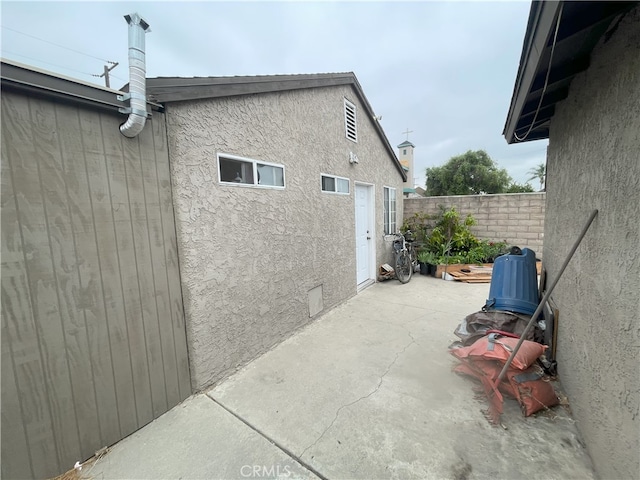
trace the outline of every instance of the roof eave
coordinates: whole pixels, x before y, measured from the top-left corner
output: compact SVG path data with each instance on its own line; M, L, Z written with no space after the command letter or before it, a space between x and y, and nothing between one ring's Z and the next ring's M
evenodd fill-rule
M531 6L520 62L508 114L503 133L508 143L548 139L551 121L555 113L555 106L568 97L572 80L575 76L589 68L592 51L607 34L612 35L618 24L630 10L640 3L636 1L585 1L563 2L534 0Z
M365 95L363 90L356 76L352 72L353 78L353 85L355 88L356 92L367 111L369 118L378 134L385 147L385 148L393 160L396 168L400 174L404 182L406 182L408 177L401 164L382 127Z
M561 2L543 1L533 1L531 7L517 75L508 115L503 131L504 136L509 144L515 141L515 132L519 118L530 90L536 77L545 48L553 31L553 26L560 8Z

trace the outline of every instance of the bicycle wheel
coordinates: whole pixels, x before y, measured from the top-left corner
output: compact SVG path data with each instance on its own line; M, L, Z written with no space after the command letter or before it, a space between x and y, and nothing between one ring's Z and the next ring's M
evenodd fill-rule
M407 251L400 251L397 256L396 259L395 271L397 279L404 284L410 281L412 274L412 266L410 256Z

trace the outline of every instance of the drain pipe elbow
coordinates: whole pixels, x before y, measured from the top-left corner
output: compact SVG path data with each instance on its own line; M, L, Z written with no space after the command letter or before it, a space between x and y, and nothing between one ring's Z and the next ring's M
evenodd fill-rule
M146 69L145 46L145 34L150 31L149 24L136 13L124 16L128 24L129 52L128 56L129 62L129 91L127 94L117 97L121 100L129 100L130 103L128 108L121 108L120 112L129 115L127 119L120 127L120 132L128 138L132 138L138 135L143 129L145 125L147 117L146 98Z

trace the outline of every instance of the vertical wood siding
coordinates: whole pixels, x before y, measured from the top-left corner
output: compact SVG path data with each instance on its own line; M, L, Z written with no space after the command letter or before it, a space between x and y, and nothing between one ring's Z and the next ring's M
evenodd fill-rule
M117 131L124 117L3 91L2 100L1 228L2 256L2 478L46 478L62 473L104 446L111 445L170 409L191 393L173 211L164 115L155 113L139 137L128 140Z

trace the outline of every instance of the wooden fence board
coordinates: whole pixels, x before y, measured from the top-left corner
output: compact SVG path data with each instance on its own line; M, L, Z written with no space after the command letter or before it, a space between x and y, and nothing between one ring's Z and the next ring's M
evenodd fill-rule
M17 373L20 382L19 389L23 397L24 421L31 448L34 476L48 476L49 471L61 468L61 458L78 457L80 453L80 446L75 409L71 396L72 389L70 372L66 355L61 355L66 345L49 238L49 228L40 181L39 164L32 128L32 116L29 99L22 97L8 97L3 94L3 137L8 139L8 162L10 166L25 257L25 263L33 320L23 316L15 322L15 331L10 331L11 338L37 339L41 368L35 366L34 352L30 349L13 349L14 360L19 367ZM60 435L62 426L68 435Z
M94 377L92 370L91 353L88 341L87 326L84 312L76 307L75 297L81 289L73 230L69 208L69 202L55 112L48 102L32 99L31 106L34 143L39 164L40 176L49 236L48 241L50 247L54 278L63 330L64 348L58 354L66 357L70 376L71 390L68 394L69 401L74 405L81 449L80 458L85 458L93 452L81 447L94 444L101 437ZM59 442L64 436L64 427L61 426L55 430Z
M98 428L84 434L94 436L91 442L84 442L83 459L95 452L93 445L109 445L121 438L111 352L110 347L110 340L102 293L97 247L83 144L83 137L77 108L69 106L56 105L55 113L58 123L68 127L59 129L61 162L59 167L64 178L69 221L72 233L67 240L74 246L77 275L77 285L73 293L74 307L83 318L86 340L86 350L81 357L93 385L93 392L95 396L95 415ZM92 428L92 424L85 427Z
M137 418L135 391L126 315L124 303L114 218L111 205L107 168L103 143L101 118L97 113L79 109L80 133L82 137L86 166L87 184L97 251L97 266L99 273L96 277L96 282L100 281L101 287L96 293L96 304L102 298L112 359L113 375L116 388L116 398L120 432L123 437L136 430L140 424Z
M171 308L169 286L167 279L162 222L162 214L160 208L159 190L156 166L157 161L153 138L154 132L153 121L148 121L146 129L139 135L140 147L140 158L143 186L145 194L147 229L151 258L151 265L155 288L154 297L156 302L158 323L165 383L167 404L174 405L181 401L176 354L173 329L171 323ZM168 160L165 156L164 161Z
M153 273L148 230L146 196L140 160L140 154L139 139L130 139L122 137L129 203L133 236L134 255L139 281L140 301L145 338L150 381L153 418L157 417L166 411L167 401L164 372L162 348L155 293L155 279Z
M157 161L156 163L162 224L167 279L169 286L169 295L171 310L171 323L174 334L174 341L178 366L178 374L180 386L180 396L184 399L192 393L192 388L187 348L186 331L179 265L178 260L178 252L173 204L168 144L166 136L161 134L165 127L166 118L161 118L152 125L155 131L154 138L154 143Z
M129 204L130 200L121 134L109 121L101 117L103 124L102 132L110 197L116 236L118 258L129 344L134 382L138 428L154 420L150 372L144 327L138 269L134 241L133 228Z
M2 298L2 331L1 382L2 426L1 433L2 455L1 464L1 478L17 478L23 474L22 470L26 464L29 475L34 476L32 465L21 396L18 384L18 375L28 374L29 378L22 381L37 379L40 389L44 384L42 367L34 324L24 260L24 256L8 159L7 142L3 134L2 143L2 168L0 174L1 185L0 190L1 220L2 274L1 278ZM21 364L16 366L14 359L21 359ZM38 392L38 397L42 397L42 392Z

